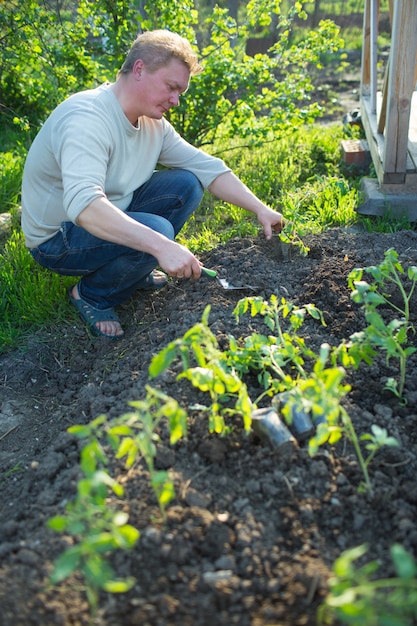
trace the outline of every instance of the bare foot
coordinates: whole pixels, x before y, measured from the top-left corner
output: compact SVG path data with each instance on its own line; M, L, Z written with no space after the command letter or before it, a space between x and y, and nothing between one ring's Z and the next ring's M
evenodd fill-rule
M124 333L120 323L118 321L110 320L108 321L100 321L95 323L96 328L102 333L110 337L118 336L122 336ZM71 294L74 299L79 300L80 298L78 291L78 286L74 284Z

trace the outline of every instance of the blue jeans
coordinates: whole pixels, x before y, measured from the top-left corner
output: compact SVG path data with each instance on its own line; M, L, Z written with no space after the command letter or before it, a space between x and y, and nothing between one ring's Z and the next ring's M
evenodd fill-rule
M70 222L63 222L59 232L38 247L31 250L32 257L43 266L59 274L81 277L78 286L80 296L91 305L99 309L103 309L116 306L126 301L135 290L144 286L146 278L157 265L157 259L150 254L134 250L128 247L103 240L91 234L84 229ZM155 172L149 180L135 191L131 202L126 212L130 217L173 240L200 202L203 194L202 186L194 174L185 170L164 170Z

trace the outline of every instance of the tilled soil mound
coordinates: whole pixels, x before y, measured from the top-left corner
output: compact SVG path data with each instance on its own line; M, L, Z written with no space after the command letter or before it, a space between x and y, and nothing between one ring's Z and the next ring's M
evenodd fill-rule
M366 559L380 559L379 577L394 575L388 549L396 541L414 556L417 551L417 411L417 354L408 357L404 404L383 388L388 376L398 376L398 363L381 354L371 364L347 371L345 381L352 389L343 401L359 436L376 424L398 439L401 447L381 449L369 467L374 493L366 495L357 491L363 477L352 446L346 437L334 447L323 445L316 457L309 457L306 444L300 444L290 458L282 457L238 424L223 438L208 432L207 419L197 409L203 395L185 381L176 382L177 365L150 383L173 397L189 412L189 432L187 438L170 447L167 428L161 428L157 467L168 470L174 480L176 494L167 511L166 524L158 522L158 509L143 462L126 471L122 462L116 464L112 473L125 487L125 498L114 504L129 513L129 523L140 530L140 538L131 552L119 551L110 559L117 576L134 576L137 582L127 594L102 594L94 623L109 626L217 626L316 625L316 611L326 595L333 562L345 549L365 543L370 544ZM209 324L221 347L227 345L229 334L238 339L264 327L247 315L237 322L231 312L244 292L223 290L217 282L204 277L196 282L173 281L159 293L140 293L119 311L126 333L119 342L90 337L69 307L69 325L33 336L24 347L0 358L0 626L88 625L89 609L81 579L75 574L55 588L47 584L54 560L71 541L47 528L46 520L63 512L66 504L74 498L80 474L80 442L66 432L72 424L86 424L103 413L111 420L131 410L128 403L144 397L151 357L201 319L206 306L211 305ZM313 303L323 311L326 327L307 317L299 335L316 351L324 341L334 346L366 326L362 309L352 303L346 277L351 269L381 263L388 248L395 248L404 267L417 264L417 235L411 231L380 235L333 228L324 234L304 238L311 251L306 258L295 251L289 260L278 253L277 242L266 242L262 237L233 241L201 257L203 262L236 284L249 283L267 300L273 293L299 305ZM416 298L411 301L412 322L416 324ZM256 394L256 377L251 379Z

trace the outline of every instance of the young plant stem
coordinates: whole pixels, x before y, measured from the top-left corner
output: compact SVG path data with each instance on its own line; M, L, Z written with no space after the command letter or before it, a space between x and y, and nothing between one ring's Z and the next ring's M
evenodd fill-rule
M364 477L364 485L366 492L372 495L372 485L369 476L368 469L368 465L373 455L365 461L360 447L358 438L350 417L346 411L342 406L341 409L341 417L346 433L353 445L355 450L356 455Z

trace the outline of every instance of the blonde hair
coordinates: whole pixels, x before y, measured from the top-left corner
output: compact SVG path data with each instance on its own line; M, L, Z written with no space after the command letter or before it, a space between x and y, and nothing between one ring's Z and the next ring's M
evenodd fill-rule
M175 33L165 30L156 30L154 31L148 31L138 35L131 47L121 68L119 74L131 72L136 61L140 58L150 72L154 72L168 64L172 58L176 58L183 62L188 68L191 75L195 75L201 72L202 68L198 60L197 56L188 40Z

